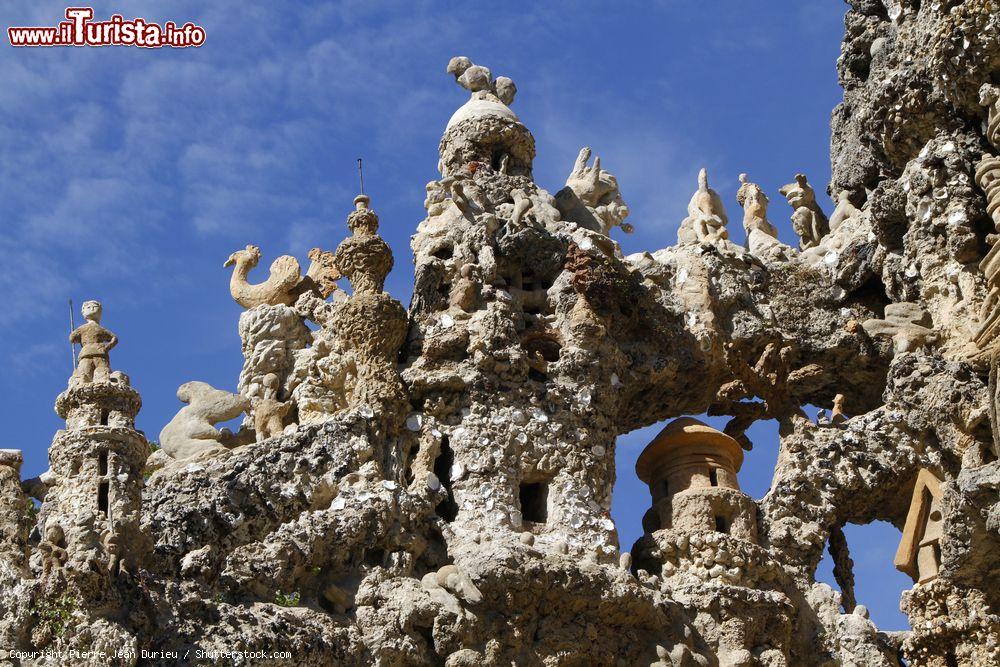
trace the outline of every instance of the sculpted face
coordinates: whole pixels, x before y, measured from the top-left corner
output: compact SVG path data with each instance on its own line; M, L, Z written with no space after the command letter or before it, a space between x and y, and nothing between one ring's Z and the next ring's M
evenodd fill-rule
M81 307L81 315L87 320L97 322L99 323L102 315L102 306L99 301L90 300L83 303Z

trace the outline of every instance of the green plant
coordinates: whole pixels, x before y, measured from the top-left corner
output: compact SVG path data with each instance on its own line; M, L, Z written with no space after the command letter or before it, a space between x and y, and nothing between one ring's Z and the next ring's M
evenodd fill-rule
M275 604L285 607L290 607L299 606L301 595L298 591L294 591L287 594L279 590L275 595Z
M48 630L52 636L59 637L64 633L74 612L79 608L78 600L69 593L64 593L56 598L41 598L32 610L39 620L39 625Z

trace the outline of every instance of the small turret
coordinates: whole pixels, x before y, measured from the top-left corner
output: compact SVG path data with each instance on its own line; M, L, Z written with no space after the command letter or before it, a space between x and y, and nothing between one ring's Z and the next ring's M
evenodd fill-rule
M650 488L654 504L644 521L644 527L649 534L662 528L691 533L706 532L726 533L743 540L756 542L756 503L740 490L736 476L743 459L742 449L735 439L692 418L680 418L668 424L644 450L636 463L636 473Z

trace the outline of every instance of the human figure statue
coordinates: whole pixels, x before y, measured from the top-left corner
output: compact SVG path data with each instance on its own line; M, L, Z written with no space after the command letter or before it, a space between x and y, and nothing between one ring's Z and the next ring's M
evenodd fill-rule
M82 345L78 363L70 380L70 385L76 385L95 382L107 382L110 374L109 351L117 345L119 339L114 334L100 325L102 306L99 301L89 300L82 304L81 313L86 322L70 334L70 343Z
M526 226L527 224L525 216L532 207L532 201L524 189L514 189L511 194L514 201L510 222L510 226L515 229Z
M759 255L764 254L771 248L782 245L777 239L777 231L767 218L768 198L758 184L750 182L746 173L741 173L739 177L740 185L736 195L737 201L744 210L743 225L746 233L747 247L752 254Z
M45 528L43 538L39 544L39 549L42 555L43 578L47 578L52 572L62 569L67 561L68 557L65 547L65 538L63 528L57 523L48 523Z
M468 263L461 267L459 276L449 294L449 307L464 316L473 310L480 297L480 287L476 277L476 265Z
M831 232L835 231L838 227L846 221L860 215L861 211L851 202L850 197L851 193L847 190L843 190L838 193L836 206L829 220L829 228Z
M987 123L987 138L995 148L1000 149L1000 87L992 84L985 84L980 88L979 95L979 101L980 105L988 110Z
M253 409L253 416L257 442L281 435L284 429L284 421L292 406L290 401L282 402L277 399L279 382L278 376L273 373L269 373L263 377L263 396L255 402Z

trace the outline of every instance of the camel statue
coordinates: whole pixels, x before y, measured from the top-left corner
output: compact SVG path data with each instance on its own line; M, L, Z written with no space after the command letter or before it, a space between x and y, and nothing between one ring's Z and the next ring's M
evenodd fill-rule
M272 262L268 279L262 283L250 284L247 280L248 273L259 264L261 256L259 246L247 245L245 249L232 253L223 267L235 266L230 282L231 295L237 303L248 309L263 305L292 305L303 292L313 291L325 299L338 289L336 281L341 277L333 262L333 254L314 247L308 254L311 262L306 274L303 278L298 262L293 256L285 255L279 257Z

